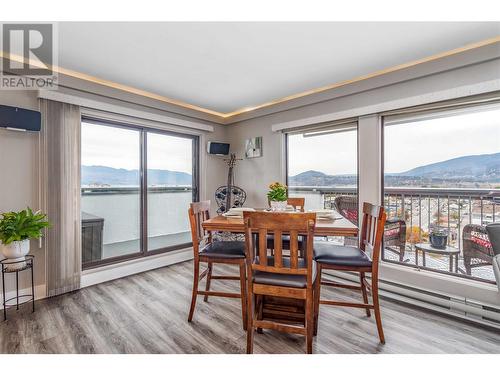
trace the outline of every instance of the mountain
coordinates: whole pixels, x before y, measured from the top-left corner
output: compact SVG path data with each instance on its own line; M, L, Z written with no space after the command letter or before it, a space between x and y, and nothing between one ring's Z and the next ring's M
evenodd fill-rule
M103 166L81 166L81 185L110 185L112 186L137 185L139 181L139 170L133 170L119 169ZM148 185L166 185L170 186L185 185L192 185L192 175L187 173L167 170L149 169L148 172Z
M500 178L500 153L495 154L473 155L460 157L418 167L402 173L394 175L403 176L434 178L451 178L455 179L460 178L479 178L489 180Z
M289 181L288 182L290 186L324 186L347 185L351 185L355 186L357 182L357 175L328 175L322 172L317 171L313 170L308 170L310 171L303 172L297 175L289 177Z
M473 155L455 158L414 168L405 172L397 173L385 174L385 179L388 186L448 186L452 182L454 186L467 187L479 187L478 185L486 185L489 183L496 183L500 182L500 152L495 154ZM290 186L334 186L338 185L349 186L354 186L358 183L356 175L328 175L322 172L310 170L290 177L288 182Z

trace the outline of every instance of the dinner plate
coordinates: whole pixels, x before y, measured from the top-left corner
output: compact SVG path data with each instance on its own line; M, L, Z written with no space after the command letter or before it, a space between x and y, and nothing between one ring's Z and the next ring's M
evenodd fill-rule
M313 212L316 213L318 219L327 219L334 220L341 219L342 217L337 211L330 209L318 209L314 210L309 210L309 212Z
M251 212L255 211L255 209L247 207L241 207L237 208L232 208L227 212L222 214L222 216L229 217L243 217L243 212L248 211L246 212Z

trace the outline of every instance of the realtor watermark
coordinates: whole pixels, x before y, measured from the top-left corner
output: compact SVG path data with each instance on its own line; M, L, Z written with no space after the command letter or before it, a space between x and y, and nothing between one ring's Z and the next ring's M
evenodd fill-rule
M57 89L57 73L53 68L57 63L57 41L56 24L52 23L1 23L0 51L2 51L2 57L0 75L0 89L7 90L24 90Z

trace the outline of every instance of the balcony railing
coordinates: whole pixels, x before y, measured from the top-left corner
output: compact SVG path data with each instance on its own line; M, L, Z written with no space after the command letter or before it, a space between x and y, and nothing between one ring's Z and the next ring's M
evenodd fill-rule
M404 255L402 259L392 251L383 251L383 260L410 266L476 279L489 282L495 282L492 268L488 261L488 240L486 235L480 231L481 227L493 222L500 222L500 190L494 189L459 189L386 187L384 193L384 205L386 209L388 220L402 220L406 223L404 247ZM429 232L435 228L445 229L448 234L448 245L459 250L458 267L451 272L449 270L449 260L447 256L429 253L425 255L427 261L424 268L421 251L416 257L415 250L415 245L419 243L427 243L429 239ZM323 208L334 208L333 202L337 196L357 196L357 188L317 187L290 187L290 195L316 195L315 201L323 203ZM471 258L469 254L464 254L464 228L468 237L471 227L474 232L479 247L483 245L485 253L480 259ZM320 208L316 206L307 208Z
M81 188L81 194L82 224L98 232L84 233L84 244L89 248L85 249L93 261L136 253L140 250L141 225L140 187L122 187L94 186ZM191 240L187 214L187 210L192 199L192 188L188 186L176 186L172 187L158 186L148 187L148 208L147 212L148 234L148 250L152 250L187 243Z

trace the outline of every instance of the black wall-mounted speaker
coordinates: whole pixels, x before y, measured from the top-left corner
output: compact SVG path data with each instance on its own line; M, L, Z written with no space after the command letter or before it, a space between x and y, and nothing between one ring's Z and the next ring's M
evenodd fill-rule
M14 107L0 105L0 127L7 128L15 130L28 131L41 131L41 113L37 111L30 110Z

